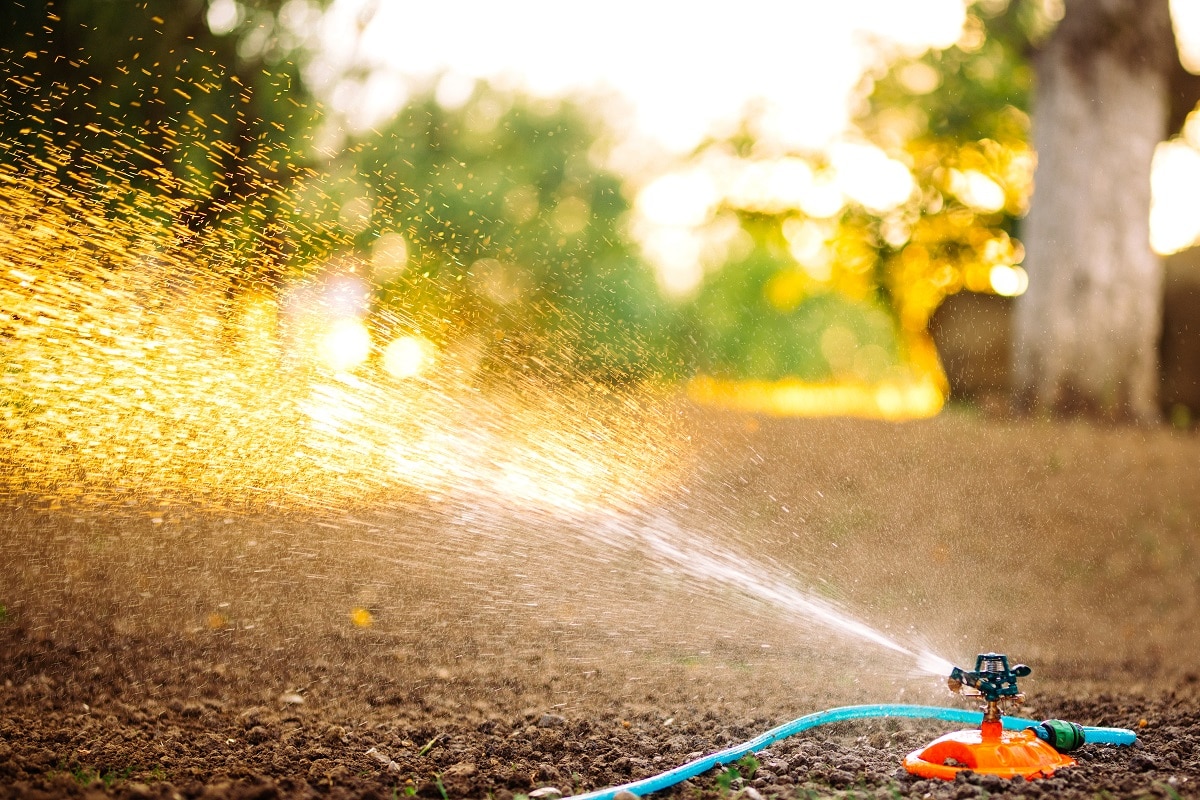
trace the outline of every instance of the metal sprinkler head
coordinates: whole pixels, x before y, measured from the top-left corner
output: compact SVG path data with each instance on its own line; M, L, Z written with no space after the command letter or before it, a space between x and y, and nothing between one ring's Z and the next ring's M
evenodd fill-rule
M948 687L954 692L968 698L982 698L985 704L980 728L947 734L905 758L904 765L909 772L923 777L953 780L960 771L970 771L1010 778L1018 776L1030 779L1052 775L1058 768L1073 765L1075 761L1038 736L1035 730L1003 730L1002 714L1025 701L1016 679L1030 675L1031 669L1022 663L1010 667L1006 656L992 652L978 655L973 672L954 667L948 677ZM1058 728L1047 727L1047 736L1056 735ZM1069 733L1077 733L1063 729L1061 737L1065 744Z
M984 710L984 721L999 721L1002 714L1023 703L1025 696L1018 689L1017 678L1029 676L1031 668L1021 663L1010 668L1006 656L998 653L986 653L977 655L975 669L969 672L954 666L948 679L948 686L951 691L966 697L982 697L986 704Z

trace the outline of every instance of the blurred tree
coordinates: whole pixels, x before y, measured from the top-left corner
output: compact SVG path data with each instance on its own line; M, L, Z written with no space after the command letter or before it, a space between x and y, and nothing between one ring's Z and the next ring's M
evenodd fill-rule
M962 37L952 48L894 61L884 75L872 79L869 103L857 124L871 139L909 164L919 190L911 200L883 223L881 279L888 288L904 327L924 331L930 316L946 296L961 291L1017 293L1022 273L1015 269L1025 254L1015 235L1019 219L1027 211L1034 161L1028 143L1028 99L1034 73L1024 54L1031 38L1052 25L1039 3L977 3L969 12Z
M599 121L576 103L535 100L479 85L464 105L441 106L430 88L382 126L319 153L313 140L330 132L302 80L299 63L324 2L297 0L62 0L5 5L0 54L9 81L0 90L1 159L61 198L96 196L109 213L155 226L158 246L176 245L179 258L162 258L163 265L197 264L206 278L227 282L227 293L277 290L284 272L306 273L353 264L356 252L374 264L377 323L410 328L440 345L476 351L483 365L514 367L553 376L587 374L617 381L677 371L665 354L671 316L624 229L628 205L620 177L594 164ZM362 79L361 67L350 66L346 79Z
M723 213L734 216L746 238L744 253L736 253L703 283L695 298L685 306L690 326L690 338L697 343L694 365L707 376L730 380L776 380L792 378L813 382L848 381L871 383L889 376L901 359L895 321L870 277L876 260L874 248L844 225L836 226L830 248L828 280L816 279L792 254L786 232L806 223L794 211L778 213L731 208Z
M1033 142L1039 158L1037 180L1024 235L1030 271L1030 291L1018 302L1015 335L1015 399L1021 408L1082 412L1145 422L1157 419L1158 351L1163 290L1163 266L1149 244L1150 168L1156 146L1170 134L1172 72L1180 71L1167 0L1066 0L1064 17L1036 56L1037 79ZM1189 111L1196 97L1182 98Z
M851 199L830 215L828 209L811 214L796 206L770 208L777 241L781 229L787 242L772 242L755 214L740 214L739 223L755 243L755 253L743 264L732 263L709 278L700 289L693 316L698 341L713 339L706 369L736 375L737 350L756 338L774 341L777 364L789 352L814 354L814 360L788 366L806 376L872 380L902 374L899 364L913 365L922 374L937 375L936 356L926 330L931 315L946 296L961 290L1019 292L1024 273L1017 266L1025 254L1014 234L1018 219L1026 212L1034 161L1028 143L1028 99L1033 71L1024 55L1031 37L1053 25L1039 4L991 2L973 8L963 35L954 47L894 61L884 74L870 77L869 104L856 122L869 139L908 168L916 188L908 197L873 207ZM853 372L822 361L818 338L798 339L799 327L786 336L772 317L801 314L831 291L840 297L843 320L829 323L855 331L857 341L882 345ZM708 145L725 149L752 166L756 147L751 124L733 140ZM838 165L825 155L793 154L810 165L815 182L836 181ZM717 312L723 306L744 309L738 331ZM787 287L796 297L782 307L768 298L780 298L780 287ZM883 329L877 324L881 311L893 318ZM877 336L890 329L890 342L884 347ZM751 314L750 283L759 294Z
M619 177L594 163L600 122L575 102L539 100L504 92L480 81L467 101L453 108L438 103L433 90L418 94L392 121L352 142L334 168L350 179L337 184L353 195L325 205L329 225L371 257L379 307L441 346L473 342L482 366L516 366L552 377L585 374L614 381L673 373L678 368L667 356L673 317L657 291L652 272L636 253L624 227L629 206Z
M1017 302L1014 399L1018 407L1143 420L1156 418L1157 350L1162 298L1162 267L1149 245L1150 165L1156 144L1178 131L1200 97L1200 77L1188 73L1176 59L1167 1L1068 0L1061 24L1054 6L1032 0L980 0L970 10L963 38L951 49L898 63L874 86L870 111L861 124L879 142L906 147L921 185L939 189L921 215L925 228L950 213L965 224L955 226L975 242L956 236L934 238L967 256L948 274L929 268L926 275L951 277L942 290L988 290L986 253L1006 253L1016 262L1028 251L1029 289ZM1004 205L980 209L975 188L991 189L975 175L964 181L961 158L973 151L992 154L990 168L972 156L973 169L1004 190ZM954 181L965 191L971 218L952 202ZM1036 82L1036 119L1031 143L1027 115ZM1038 191L1033 193L1031 151L1037 150ZM1011 239L1020 224L1022 245Z
M1162 296L1162 266L1149 246L1150 163L1156 145L1180 128L1200 97L1200 78L1187 72L1175 56L1167 0L1068 0L1065 8L1032 0L981 0L971 7L963 36L952 49L898 62L874 85L869 112L860 123L877 142L906 149L927 197L917 229L942 229L937 250L958 255L948 259L914 259L929 266L899 282L935 301L959 289L986 290L993 255L1017 264L1028 250L1029 290L1019 299L1015 334L1016 400L1018 407L1146 420L1156 417L1157 347ZM1028 112L1036 83L1036 130L1031 143ZM1039 192L1032 193L1032 150L1037 152ZM899 256L920 242L916 231ZM980 202L994 193L997 203ZM988 182L1003 190L1003 199Z

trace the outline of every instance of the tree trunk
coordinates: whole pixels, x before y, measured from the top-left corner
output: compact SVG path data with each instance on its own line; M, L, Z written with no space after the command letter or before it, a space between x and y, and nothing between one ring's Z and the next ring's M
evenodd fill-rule
M1065 16L1038 57L1033 140L1038 159L1036 186L1022 237L1026 248L1029 289L1017 304L1014 335L1015 401L1023 411L1073 413L1146 422L1157 419L1158 355L1163 285L1163 262L1149 247L1150 173L1155 146L1167 136L1167 68L1176 57L1167 0L1067 0Z

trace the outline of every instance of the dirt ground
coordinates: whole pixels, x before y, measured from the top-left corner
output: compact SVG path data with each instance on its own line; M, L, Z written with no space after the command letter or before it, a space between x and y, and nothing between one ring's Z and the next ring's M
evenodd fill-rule
M634 547L618 552L593 536L599 516L451 497L409 498L382 507L300 512L202 509L171 498L116 506L9 493L0 523L0 797L514 797L552 786L567 795L645 777L743 740L803 714L850 703L907 702L968 707L900 653L829 633L722 586L679 576ZM1032 666L1023 716L1134 728L1141 738L1133 748L1087 746L1074 767L1031 783L965 774L956 782L917 780L899 766L906 753L954 727L934 722L867 720L815 729L777 744L732 771L715 769L659 797L1068 797L1200 797L1200 438L1195 433L991 419L959 409L920 423L769 419L685 407L679 439L690 443L670 489L603 519L671 520L678 537L701 537L815 591L908 647L918 644L969 668L975 653L996 649Z

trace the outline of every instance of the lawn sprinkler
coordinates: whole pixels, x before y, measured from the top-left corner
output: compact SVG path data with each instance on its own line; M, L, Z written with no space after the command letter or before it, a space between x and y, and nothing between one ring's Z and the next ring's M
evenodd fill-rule
M1017 678L1030 675L1030 668L1019 664L1010 669L1006 656L994 653L978 655L974 672L955 667L948 678L951 690L967 697L981 697L985 702L984 713L953 708L916 705L886 704L846 706L809 714L771 729L750 740L695 759L673 769L616 786L572 796L569 800L613 800L625 794L640 797L669 787L713 769L737 763L743 757L796 734L823 725L870 718L905 718L981 725L980 729L964 730L944 736L904 758L906 770L921 777L954 780L959 772L968 771L1011 778L1021 776L1028 779L1049 776L1062 767L1075 764L1074 759L1064 754L1085 744L1134 745L1138 738L1132 730L1084 726L1060 720L1039 721L1003 715L1008 708L1018 706L1024 699L1017 687Z
M1085 744L1084 730L1079 724L1058 720L1047 720L1038 725L1018 730L1006 730L1001 715L1022 704L1025 698L1018 688L1017 679L1029 675L1032 669L1020 663L1010 668L1006 655L987 653L977 656L974 671L967 671L955 666L948 677L948 688L966 698L982 698L984 711L980 728L957 731L943 736L905 758L904 765L909 772L923 777L953 780L959 772L968 771L1010 778L1021 776L1027 779L1050 776L1059 768L1074 765L1076 760L1065 754Z

